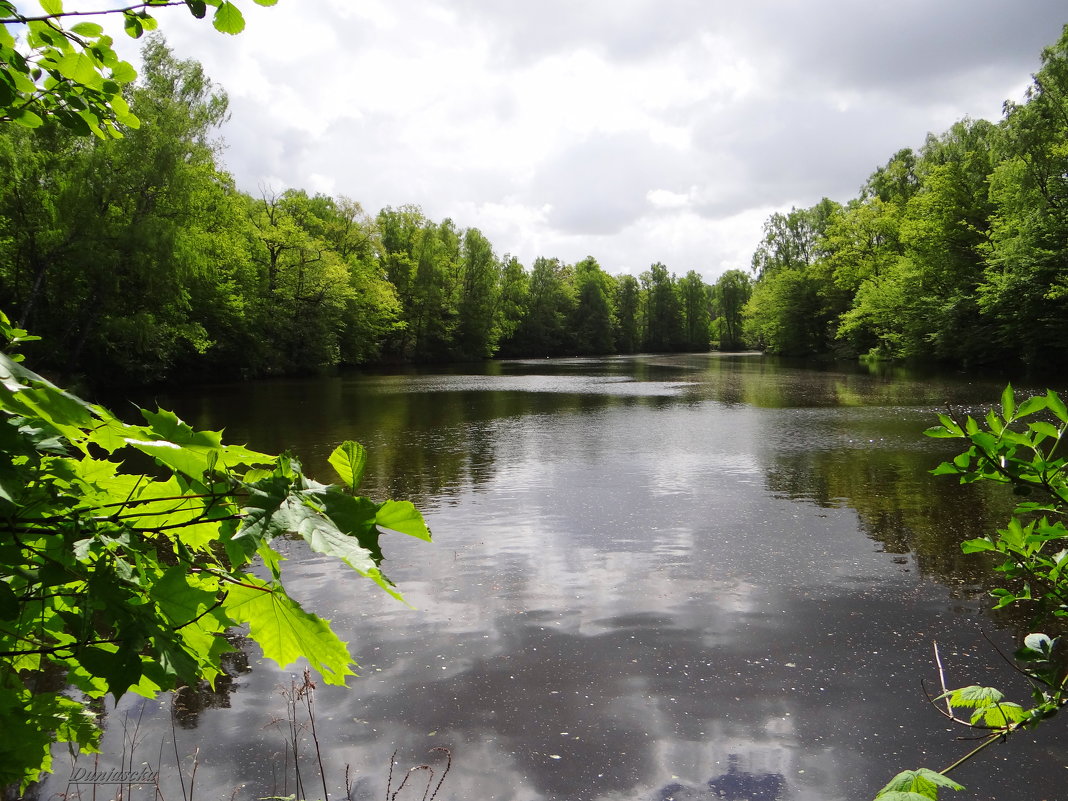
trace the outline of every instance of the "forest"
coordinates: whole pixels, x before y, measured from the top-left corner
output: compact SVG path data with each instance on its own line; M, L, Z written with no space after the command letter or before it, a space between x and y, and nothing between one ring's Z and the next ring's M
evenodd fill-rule
M963 119L941 134L929 134L919 150L904 148L873 172L856 197L843 204L825 198L811 207L773 214L765 223L764 236L753 257L754 290L745 311L746 333L753 343L773 352L794 355L824 354L892 359L932 360L964 367L1023 363L1030 366L1063 367L1068 359L1068 50L1068 31L1042 55L1042 63L1022 102L1006 102L1001 122Z
M1068 362L1068 313L1068 33L1043 53L1042 65L1022 102L1007 102L1001 122L963 119L914 150L904 147L870 175L856 198L771 214L753 256L751 270L729 269L711 287L694 268L680 277L658 262L639 275L613 274L591 256L573 265L543 256L527 267L495 247L477 228L427 218L415 204L370 213L353 200L296 190L243 192L225 170L218 130L227 115L227 97L195 61L178 60L160 37L147 39L140 78L128 94L128 105L142 123L118 139L88 137L54 123L37 127L3 126L0 136L0 302L16 324L43 337L26 348L40 368L97 383L141 384L284 374L377 363L474 361L496 356L531 357L756 348L782 355L939 361L957 366L1021 363L1056 367Z
M528 269L508 254L499 255L479 229L428 219L416 205L385 209L372 216L350 198L313 195L301 190L242 192L221 166L222 145L215 136L227 113L227 98L195 62L176 60L162 39L152 38L143 49L144 68L128 102L142 123L122 138L100 141L55 124L28 129L8 124L0 136L0 303L17 323L43 338L27 350L38 366L66 375L92 377L93 382L145 383L238 375L250 377L381 362L477 361L494 355L544 356L708 349L713 338L724 347L741 346L741 310L749 292L749 276L735 270L710 288L694 270L679 278L657 263L639 277L610 275L591 257L572 265L541 257Z

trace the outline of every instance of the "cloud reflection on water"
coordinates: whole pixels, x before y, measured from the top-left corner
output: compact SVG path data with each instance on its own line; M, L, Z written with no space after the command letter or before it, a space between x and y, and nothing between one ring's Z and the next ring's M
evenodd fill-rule
M919 690L935 637L958 677L1004 685L1010 678L977 633L993 627L953 537L985 525L997 508L969 489L935 486L925 471L941 457L918 436L930 413L901 399L966 398L973 388L784 369L760 358L734 362L689 356L540 366L552 375L525 375L540 365L496 365L503 375L376 376L319 383L282 382L268 422L243 421L234 407L197 400L205 425L242 425L258 447L259 430L306 445L309 464L336 439L373 432L368 482L375 492L409 482L432 523L434 545L387 536L385 569L416 609L394 603L324 560L294 548L285 567L293 592L329 618L363 665L350 690L319 687L320 732L335 786L346 762L358 769L359 797L380 798L393 749L401 766L419 764L436 744L451 747L456 761L441 798L487 801L708 798L853 799L868 796L900 768L947 765L959 752ZM269 722L283 710L277 688L288 676L252 657L226 709L200 711L195 732L179 732L184 747L204 746L198 782L219 795L244 782L243 798L277 794L279 736ZM1021 739L973 768L968 779L994 792L1015 787L998 769L1012 759L1042 788L1060 781L1050 759ZM147 743L171 734L164 714L143 723ZM903 565L883 550L916 549Z

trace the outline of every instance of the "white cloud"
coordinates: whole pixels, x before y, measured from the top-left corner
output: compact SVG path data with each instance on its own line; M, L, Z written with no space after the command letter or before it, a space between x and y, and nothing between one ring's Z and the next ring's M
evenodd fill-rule
M511 252L529 265L538 254L574 261L592 253L611 272L638 272L658 260L680 274L694 267L711 279L728 267L746 267L768 212L812 203L825 195L843 201L854 195L867 175L901 147L921 145L926 132L943 130L964 115L997 119L1003 99L1017 97L1039 63L1039 50L1059 37L1064 11L1058 0L1032 0L1023 11L1009 0L903 0L867 3L821 0L806 3L607 0L525 2L521 0L290 0L270 9L243 3L249 26L239 37L222 37L181 11L160 14L163 29L178 56L198 59L232 98L232 116L222 132L229 146L224 159L244 189L283 185L348 195L370 210L414 202L432 217L482 229L500 253Z

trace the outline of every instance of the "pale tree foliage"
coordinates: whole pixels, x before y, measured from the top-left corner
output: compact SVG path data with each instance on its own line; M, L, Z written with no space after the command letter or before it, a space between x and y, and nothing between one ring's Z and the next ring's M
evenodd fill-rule
M114 40L100 23L107 16L121 16L126 34L136 39L157 27L156 12L166 7L183 6L196 18L207 18L210 9L213 28L225 34L238 34L246 25L239 6L229 0L145 0L114 9L100 3L96 9L65 10L63 0L39 0L39 13L20 11L12 0L0 0L0 122L13 122L29 128L40 127L49 118L81 134L120 138L124 128L136 128L141 123L124 98L124 88L135 80L138 72L118 55L114 47ZM253 0L259 6L274 6L278 0Z

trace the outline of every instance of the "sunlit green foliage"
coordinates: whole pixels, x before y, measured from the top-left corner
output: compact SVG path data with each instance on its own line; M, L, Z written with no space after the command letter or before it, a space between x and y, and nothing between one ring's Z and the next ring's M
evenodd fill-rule
M99 23L107 15L121 16L126 34L136 39L158 26L153 14L165 6L184 5L194 17L205 18L210 7L213 27L222 33L237 34L246 26L239 7L229 0L145 0L117 8L100 3L96 9L64 9L62 0L39 0L40 12L21 10L12 0L0 0L0 122L12 122L33 129L53 120L77 134L121 138L124 132L138 127L141 119L131 110L123 91L138 76L131 64L121 60L113 48L114 40ZM278 0L252 0L260 6L273 6Z
M1018 402L1010 385L1002 393L1000 410L991 409L982 419L939 414L940 424L927 430L927 436L967 440L969 447L951 461L940 464L933 473L958 476L961 483L988 482L1009 486L1019 499L1009 523L998 532L964 541L962 552L993 554L1002 561L997 569L1007 585L991 591L996 608L1019 605L1030 611L1033 627L1045 626L1068 614L1068 534L1063 520L1068 512L1068 460L1059 450L1068 430L1068 409L1059 395L1052 391ZM875 797L881 801L909 798L937 799L940 787L962 788L943 777L990 745L1021 729L1030 728L1056 715L1068 702L1068 635L1053 636L1033 631L1015 653L1018 669L1031 683L1031 703L1027 706L1005 700L1001 690L975 685L943 692L933 703L945 706L944 716L959 724L981 731L979 746L937 774L928 770L901 773ZM971 710L967 717L959 717L957 709Z
M687 351L707 351L710 345L711 331L711 290L695 270L690 270L684 277L678 280L677 287L682 324L682 338L681 347Z
M1036 365L1068 365L1068 283L1064 275L1068 229L1065 224L1068 156L1068 31L1048 50L1023 103L1008 103L1001 123L963 119L941 135L930 135L920 150L902 149L871 175L858 197L838 209L824 201L811 208L771 215L753 258L757 282L746 312L750 336L769 351L792 354L847 353L885 358L934 359L961 364L1021 362Z
M746 345L747 341L744 331L743 310L752 293L752 281L746 273L740 270L729 270L718 279L711 291L713 313L712 328L712 338L718 341L719 348L726 351L743 349Z
M410 502L375 502L356 494L366 456L359 444L343 443L330 458L343 484L326 486L305 477L293 456L270 456L223 442L219 432L193 430L170 412L142 410L144 424L126 424L107 410L64 391L22 366L14 357L0 354L0 629L0 786L32 782L51 767L51 743L66 742L92 752L100 735L91 708L94 699L136 692L150 697L162 690L219 676L221 655L232 648L223 635L230 627L245 623L266 657L284 667L302 657L329 683L342 684L352 672L353 658L325 621L304 609L286 590L280 553L271 544L280 537L299 537L313 550L336 558L396 597L400 596L380 570L380 531L393 530L429 541L429 530ZM0 334L7 346L29 338L0 314ZM133 472L122 461L137 455L155 465L149 474Z
M593 257L588 257L575 265L573 279L576 290L576 301L571 326L575 341L575 350L581 354L605 354L615 352L614 338L615 314L612 304L614 279L604 272Z

